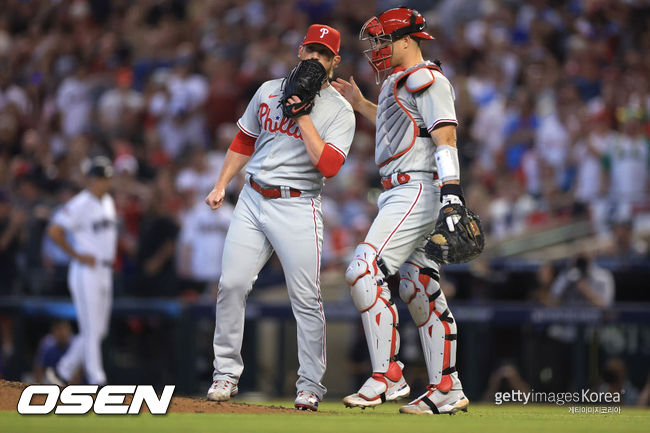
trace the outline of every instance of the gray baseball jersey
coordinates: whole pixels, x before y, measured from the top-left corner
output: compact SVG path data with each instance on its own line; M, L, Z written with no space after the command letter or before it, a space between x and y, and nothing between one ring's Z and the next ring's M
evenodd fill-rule
M299 365L297 387L298 391L309 391L322 398L327 389L321 384L326 364L325 341L325 322L320 293L320 264L323 240L323 226L320 193L323 183L323 176L314 166L309 158L297 124L294 120L284 117L278 103L281 93L282 79L267 81L259 88L237 125L244 133L256 139L254 151L246 167L247 179L252 178L264 187L288 187L300 190L302 196L271 199L263 197L247 182L239 197L225 241L216 310L216 322L213 345L215 357L213 379L237 383L244 367L240 353L242 344L246 299L259 272L275 250L284 270L287 287L297 325ZM351 145L355 126L353 110L347 101L332 87L326 87L316 98L310 116L320 137L345 157Z
M298 127L294 120L283 117L282 111L277 102L282 94L282 78L263 83L255 94L244 113L237 123L241 130L248 135L256 138L255 150L246 168L246 172L254 177L257 182L264 185L286 186L305 191L320 191L323 185L323 176L310 161ZM310 116L322 139L346 157L354 134L355 124L353 111L349 103L332 87L328 86L320 91L320 95L316 96Z
M106 377L102 362L101 343L108 331L112 301L112 264L115 257L117 241L117 218L113 198L108 193L99 199L87 190L83 190L69 201L53 218L53 223L62 227L72 235L75 252L91 255L96 259L95 266L86 265L76 260L72 260L68 276L68 285L75 308L80 333L72 342L70 348L58 363L57 370L60 376L67 381L71 380L79 367L83 366L91 384L106 384Z
M454 105L455 96L452 86L446 77L438 71L427 69L426 66L435 66L432 62L425 61L406 70L392 74L384 81L379 98L377 116L375 160L380 169L380 176L387 176L395 172L405 172L416 171L433 172L435 167L435 147L430 136L424 137L419 136L419 128L425 128L429 133L440 123L457 123ZM427 76L418 77L418 75L433 74L435 82L422 91L408 91L421 82L426 82Z

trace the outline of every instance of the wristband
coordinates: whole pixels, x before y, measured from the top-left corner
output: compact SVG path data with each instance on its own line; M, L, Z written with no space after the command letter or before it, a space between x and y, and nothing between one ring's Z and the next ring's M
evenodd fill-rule
M465 206L465 200L463 194L462 187L458 184L449 184L444 184L441 188L441 193L440 200L442 203L442 198L446 195L453 195L458 196Z
M460 180L460 172L457 148L449 145L441 145L436 148L435 156L438 175L439 179L443 182L454 181Z

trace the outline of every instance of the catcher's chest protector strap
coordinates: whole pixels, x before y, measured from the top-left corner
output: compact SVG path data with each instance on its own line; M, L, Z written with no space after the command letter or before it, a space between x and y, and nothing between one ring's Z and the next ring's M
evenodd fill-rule
M424 91L435 82L435 76L433 72L434 71L442 72L439 67L431 65L426 65L408 72L398 79L397 86L403 85L408 92L416 94Z

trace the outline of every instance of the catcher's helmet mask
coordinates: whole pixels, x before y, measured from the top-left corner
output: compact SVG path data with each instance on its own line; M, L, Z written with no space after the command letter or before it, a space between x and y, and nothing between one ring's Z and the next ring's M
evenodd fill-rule
M426 25L424 17L416 10L403 7L388 10L377 16L372 17L363 25L358 38L369 42L370 48L364 51L364 54L375 71L376 83L379 84L393 67L391 61L393 53L392 48L392 43L408 35L422 39L435 39L425 31Z

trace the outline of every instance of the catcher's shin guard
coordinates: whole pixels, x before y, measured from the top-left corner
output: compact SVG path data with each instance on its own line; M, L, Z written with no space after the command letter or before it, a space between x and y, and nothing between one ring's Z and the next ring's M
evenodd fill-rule
M457 334L455 321L447 306L446 299L440 288L438 270L431 268L423 268L408 262L400 267L400 296L407 304L413 319L418 328L430 382L443 392L449 391L452 387L451 373L455 372Z
M353 259L346 271L346 280L351 287L351 296L356 306L361 313L361 317L369 349L372 366L374 373L387 373L390 363L394 358L399 349L399 335L397 331L398 321L397 309L390 299L390 292L381 286L383 275L377 265L377 258L375 249L370 244L362 243L357 248Z

